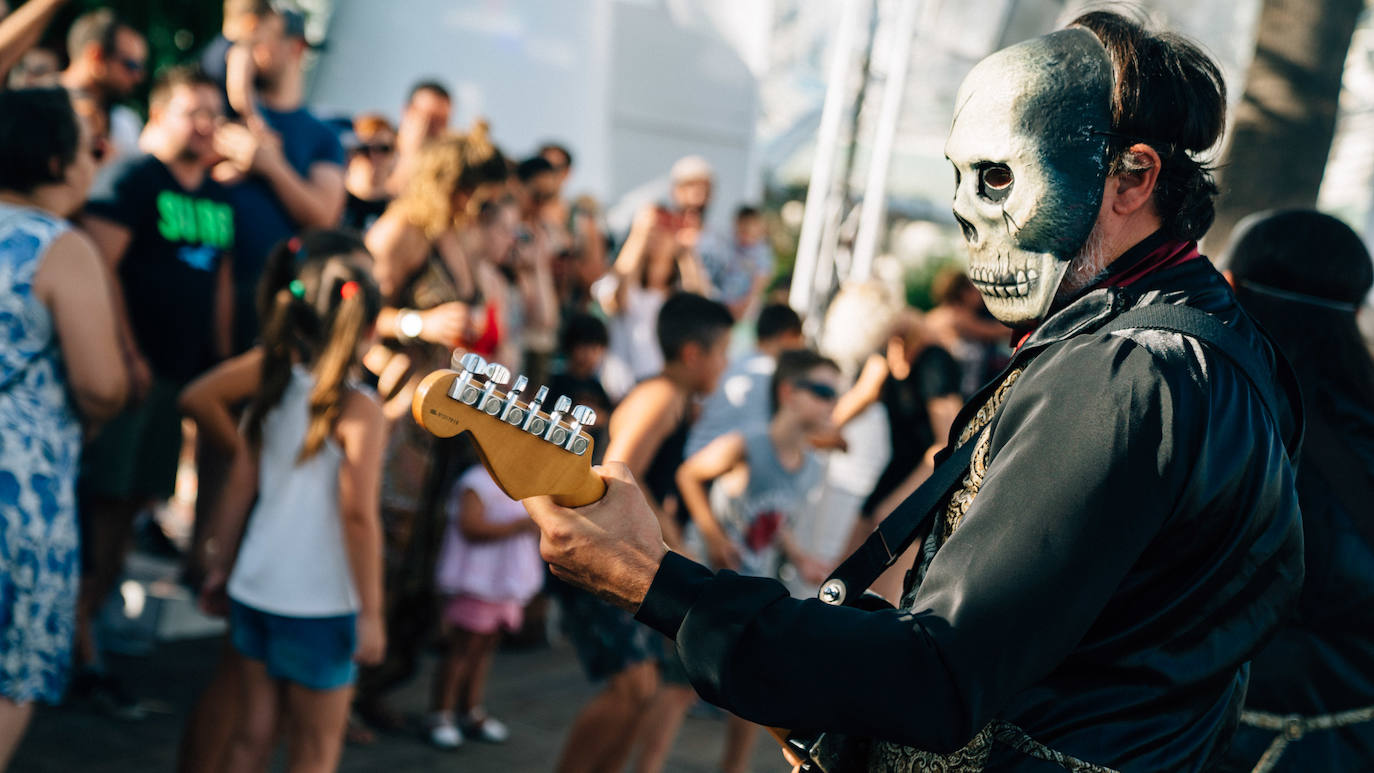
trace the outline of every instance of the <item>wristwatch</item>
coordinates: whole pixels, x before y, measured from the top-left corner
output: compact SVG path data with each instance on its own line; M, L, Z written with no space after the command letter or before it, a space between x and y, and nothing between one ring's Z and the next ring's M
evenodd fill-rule
M397 321L398 329L402 339L407 341L417 339L423 331L424 324L423 319L419 312L409 309L402 309L398 314Z

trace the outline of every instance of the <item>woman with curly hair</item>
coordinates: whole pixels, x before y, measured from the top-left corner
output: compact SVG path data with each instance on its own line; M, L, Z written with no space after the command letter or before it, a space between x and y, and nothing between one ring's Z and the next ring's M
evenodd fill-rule
M376 324L381 343L369 352L363 363L376 377L391 430L384 465L382 491L382 519L385 535L388 638L393 644L385 662L360 676L358 706L361 714L377 727L396 727L399 719L381 705L381 694L411 677L430 619L434 559L444 521L441 497L455 473L454 443L441 443L408 420L411 398L421 377L448 364L457 347L491 356L503 338L502 307L505 298L485 295L461 232L472 228L483 203L501 194L509 172L506 160L488 138L484 124L465 134L449 134L431 141L421 150L406 186L366 234L367 245L375 260L373 271L385 302Z

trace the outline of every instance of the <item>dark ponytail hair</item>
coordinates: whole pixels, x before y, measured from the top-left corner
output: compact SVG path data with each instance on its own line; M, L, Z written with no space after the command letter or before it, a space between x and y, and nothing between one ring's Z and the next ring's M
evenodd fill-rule
M298 460L306 460L320 450L340 411L346 378L356 363L358 343L375 322L382 306L380 291L370 273L370 262L357 256L368 254L362 240L354 233L338 230L317 230L281 242L270 255L259 286L258 304L262 326L263 367L260 388L248 407L246 429L249 440L255 447L261 443L263 421L270 410L279 403L289 384L293 365L297 360L310 366L315 383L309 401L310 421Z
M1153 198L1167 234L1174 239L1199 240L1211 226L1215 217L1213 200L1218 193L1211 166L1196 158L1216 146L1225 128L1226 87L1219 67L1200 47L1183 37L1172 33L1148 31L1141 22L1111 11L1093 11L1079 16L1070 23L1093 31L1106 48L1114 65L1115 83L1112 100L1112 129L1115 136L1109 146L1109 175L1144 171L1148 166L1128 149L1139 142L1152 146L1162 159Z

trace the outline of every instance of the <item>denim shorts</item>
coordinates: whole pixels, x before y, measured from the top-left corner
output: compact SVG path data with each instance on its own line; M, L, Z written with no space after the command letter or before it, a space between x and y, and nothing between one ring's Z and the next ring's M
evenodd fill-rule
M332 690L352 685L356 679L357 667L353 659L356 648L356 614L314 618L283 616L258 610L231 599L230 621L232 645L245 657L263 662L270 676L317 690Z
M662 651L661 641L663 637L645 625L636 621L631 614L607 603L586 592L555 579L548 583L549 589L561 605L563 629L571 641L588 680L598 682L611 678L637 663L658 659Z

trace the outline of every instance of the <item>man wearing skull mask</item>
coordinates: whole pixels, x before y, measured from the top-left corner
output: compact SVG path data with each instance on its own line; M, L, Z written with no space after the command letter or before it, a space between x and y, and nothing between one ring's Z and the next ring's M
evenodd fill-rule
M1216 765L1240 717L1250 658L1293 606L1303 574L1301 529L1290 458L1300 433L1299 401L1282 376L1285 366L1195 244L1211 223L1214 183L1192 155L1214 146L1224 126L1224 86L1216 65L1191 43L1112 13L1080 16L1069 28L996 52L974 68L959 91L947 154L958 172L954 208L970 247L970 274L995 316L1017 329L1017 351L1006 371L963 408L933 479L952 481L923 507L932 519L900 610L875 610L839 605L864 582L841 585L820 600L793 600L778 582L711 572L666 548L622 468L602 469L609 491L601 502L573 511L536 497L525 504L543 530L542 551L556 573L635 610L638 619L673 638L694 685L706 699L761 724L829 730L809 751L823 770L1200 771ZM830 755L840 735L874 739L838 761ZM846 567L866 560L868 544L831 576L864 580ZM880 543L878 564L903 550Z

